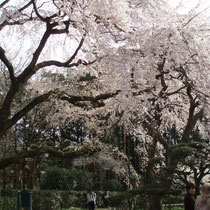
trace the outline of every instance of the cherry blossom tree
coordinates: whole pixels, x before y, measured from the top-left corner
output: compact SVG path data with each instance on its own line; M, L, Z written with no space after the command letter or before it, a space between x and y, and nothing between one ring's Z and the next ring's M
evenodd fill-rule
M34 43L28 51L32 52L27 59L19 61L14 54L9 56L9 48L4 42L0 49L0 59L8 71L9 87L3 92L0 113L0 134L3 135L27 113L37 105L45 101L50 102L42 104L48 112L46 119L50 126L63 125L67 122L83 117L87 127L92 131L91 135L92 141L110 130L116 124L123 126L130 136L141 137L142 145L135 149L142 153L142 167L147 175L148 186L163 186L170 188L173 178L174 170L178 165L178 160L176 154L172 152L173 145L189 142L192 130L198 127L205 139L209 134L209 69L209 24L207 18L202 15L207 9L201 11L197 8L193 10L187 15L179 15L163 1L136 1L132 0L110 1L94 1L86 0L41 2L32 0L21 6L8 8L9 1L2 2L1 34L9 34L7 29L13 25L24 28L26 32L30 34L30 42ZM13 110L14 101L23 87L33 89L35 94L29 103ZM61 66L67 82L57 80L41 78L41 71L58 70ZM161 209L161 198L165 189L158 194L151 195L150 209ZM59 43L66 43L61 55L65 61L55 60L61 53L55 49L55 41ZM174 126L180 133L179 138L175 140L169 132ZM40 32L31 37L30 29L34 31L38 28ZM91 81L80 79L88 76L92 77ZM11 57L15 57L13 63ZM38 36L40 41L36 42ZM64 33L67 37L63 38Z

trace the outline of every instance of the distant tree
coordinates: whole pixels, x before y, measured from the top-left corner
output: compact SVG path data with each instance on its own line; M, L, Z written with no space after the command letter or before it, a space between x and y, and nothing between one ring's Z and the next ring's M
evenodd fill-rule
M196 195L200 195L200 185L204 183L207 178L210 172L209 141L209 139L202 139L202 137L199 131L200 130L196 130L192 133L191 140L193 142L183 145L178 149L180 153L181 153L184 149L186 154L185 154L183 159L179 162L178 168L176 169L174 182L177 186L181 185L184 190L184 186L190 181L194 181L196 188Z

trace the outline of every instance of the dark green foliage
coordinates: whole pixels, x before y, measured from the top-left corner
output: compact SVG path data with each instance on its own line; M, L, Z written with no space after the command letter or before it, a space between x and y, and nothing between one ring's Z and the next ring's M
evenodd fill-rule
M43 177L41 184L41 189L54 190L69 190L73 188L73 179L72 175L68 170L56 167L51 167L47 168Z
M80 120L74 121L70 123L64 127L60 128L61 138L62 139L70 139L68 140L72 141L79 143L82 143L84 141L88 134L88 132L84 124L84 121L82 119L78 119Z
M73 189L76 190L89 190L93 185L93 180L89 172L85 170L79 169L75 170L72 170L73 179L75 183L75 185Z
M91 76L90 72L89 74L88 72L85 76L81 76L79 80L79 81L83 82L82 81L92 82L91 81L96 78L95 76Z
M2 189L0 192L0 209L3 210L12 210L17 209L17 198L18 192L16 190L8 189Z
M121 181L119 181L115 179L110 179L112 180L108 180L107 183L106 182L104 188L105 190L114 191L121 191L125 190L124 187L120 182Z
M93 181L91 176L89 172L84 170L78 169L69 170L61 168L55 167L50 167L46 169L46 170L41 183L41 189L50 190L87 190L91 188L93 184Z

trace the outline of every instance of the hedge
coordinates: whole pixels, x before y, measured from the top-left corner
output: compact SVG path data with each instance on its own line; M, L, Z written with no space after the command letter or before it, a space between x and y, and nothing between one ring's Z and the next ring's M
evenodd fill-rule
M50 210L67 209L71 207L87 208L87 204L86 197L87 192L81 191L83 192L74 191L42 190L32 190L32 195L33 205L33 209L40 210ZM6 189L2 189L0 192L0 209L2 210L6 209L8 210L12 210L17 209L18 197L18 190ZM102 207L104 206L103 199L104 192L97 192L97 205L98 207Z

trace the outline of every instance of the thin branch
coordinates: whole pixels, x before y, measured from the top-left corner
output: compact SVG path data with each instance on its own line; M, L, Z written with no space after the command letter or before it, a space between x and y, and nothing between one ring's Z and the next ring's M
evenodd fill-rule
M86 33L85 33L80 41L80 42L77 48L74 53L70 58L70 59L66 61L66 64L68 64L72 62L74 60L82 46L84 42L86 35Z
M186 86L184 86L174 91L169 93L165 93L166 96L170 96L178 93L181 92L179 91L186 88Z
M33 55L33 57L30 63L18 78L19 80L24 82L28 80L30 77L36 73L36 71L34 71L34 68L37 61L41 53L44 48L46 43L47 43L47 41L51 34L50 35L50 31L47 27L47 29L44 34L36 50Z
M38 18L41 18L39 19L43 21L46 22L46 18L42 17L39 13L35 3L34 0L30 0L32 1L35 12Z
M208 7L204 9L195 15L186 22L182 27L183 27L187 26L190 22L198 16L205 11L210 8L210 7Z
M70 64L66 64L66 62L54 61L55 60L45 61L40 63L35 66L34 71L36 71L36 72L41 68L47 67L50 66L64 67L73 68L71 67L76 67L80 65L87 65L85 66L93 64L95 61L96 63L96 60L89 62L84 61L80 59L75 63Z
M19 12L21 12L27 8L32 4L32 1L29 1L27 4L22 7L23 8L18 9Z
M77 48L74 53L67 61L63 62L53 60L47 61L42 62L36 65L34 69L34 72L36 72L41 68L49 66L66 67L73 67L81 65L79 64L88 65L93 64L96 60L89 62L84 61L79 59L76 63L70 63L74 60L82 46L84 42L86 34L84 34Z

